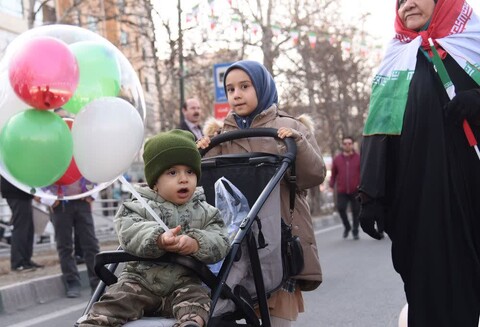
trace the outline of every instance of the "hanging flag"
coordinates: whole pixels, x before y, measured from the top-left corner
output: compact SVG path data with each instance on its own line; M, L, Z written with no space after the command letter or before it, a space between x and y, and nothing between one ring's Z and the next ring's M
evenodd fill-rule
M212 16L210 18L210 26L211 30L214 30L216 26L218 19L218 17Z
M308 37L310 45L311 48L314 49L316 45L317 40L317 36L315 32L309 32L308 35Z
M192 12L191 14L195 19L198 24L198 18L199 8L199 4L198 4L193 7L192 8Z
M330 34L329 41L330 45L334 46L335 44L336 46L336 36L332 34L331 36Z
M347 56L350 55L352 46L351 41L350 39L346 39L341 42L342 51L343 50Z
M214 16L214 4L215 0L208 0L209 6L210 4L211 12L211 16Z
M255 36L256 36L256 35L260 29L260 24L258 22L254 22L252 26L252 31Z
M274 37L278 37L279 36L281 32L281 28L277 25L272 25L271 30L272 28L272 33Z
M238 16L234 16L233 18L232 16L232 25L235 32L241 28L241 22L239 17Z
M290 33L290 35L292 38L293 43L295 46L298 45L299 37L299 31L297 30L291 30Z

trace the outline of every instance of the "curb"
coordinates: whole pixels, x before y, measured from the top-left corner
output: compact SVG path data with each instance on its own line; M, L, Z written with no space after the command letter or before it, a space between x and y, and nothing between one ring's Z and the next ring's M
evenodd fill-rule
M14 313L18 311L24 310L37 305L53 301L61 298L65 298L65 286L60 273L55 275L46 276L31 280L2 287L0 287L0 315ZM341 222L338 214L334 213L333 214L313 217L313 224L315 229L331 226ZM89 283L86 266L79 269L82 288L88 288Z
M0 314L8 314L27 309L31 307L65 297L65 286L60 273L55 275L42 277L28 281L11 285L0 287ZM79 270L82 288L87 288L88 284L88 278L86 268Z

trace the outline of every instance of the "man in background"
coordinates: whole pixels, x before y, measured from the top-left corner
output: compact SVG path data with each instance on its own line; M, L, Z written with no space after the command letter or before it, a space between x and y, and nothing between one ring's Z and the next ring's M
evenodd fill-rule
M360 155L354 149L354 141L351 136L347 136L342 139L342 152L334 157L332 164L331 175L329 186L336 191L336 202L337 210L342 220L344 227L343 238L347 238L351 230L353 237L356 240L360 239L358 235L359 219L358 220L360 206L356 199L358 184L359 186L360 168ZM353 224L350 224L347 213L348 204L350 204Z
M38 268L43 268L43 266L36 263L31 260L33 253L34 231L33 214L32 203L33 195L27 193L19 189L2 177L1 180L1 191L2 197L6 199L12 213L10 222L13 228L11 235L11 252L10 256L11 266L11 271L20 272L32 271Z
M94 220L92 214L92 203L98 195L98 192L91 195L73 200L56 200L49 204L51 207L51 218L55 231L55 235L56 243L62 274L66 289L66 296L69 298L76 298L81 296L81 281L75 257L74 247L79 246L83 253L83 258L87 267L87 272L92 293L95 289L99 280L94 271L94 260L95 256L99 251L99 243L95 233L95 229ZM62 192L65 196L69 196L84 193L87 191L84 177L73 183L62 187ZM75 246L74 235L77 237L78 245Z
M184 118L178 128L183 130L190 131L195 137L196 141L202 138L203 136L202 128L200 124L201 114L201 109L199 100L196 98L188 98L182 106L182 112Z

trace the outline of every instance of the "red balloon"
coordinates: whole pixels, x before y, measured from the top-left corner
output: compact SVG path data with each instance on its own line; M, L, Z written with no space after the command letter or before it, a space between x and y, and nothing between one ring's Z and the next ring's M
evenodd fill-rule
M58 39L51 37L38 37L27 41L19 48L9 64L9 79L13 89L18 96L25 102L37 109L51 109L60 107L67 102L71 98L77 87L79 79L79 71L76 59L66 43Z
M68 185L73 183L80 179L82 176L79 170L73 157L72 158L72 159L69 166L63 176L53 184L57 185ZM68 118L63 118L63 119L67 124L70 129L72 128L73 120L74 119Z

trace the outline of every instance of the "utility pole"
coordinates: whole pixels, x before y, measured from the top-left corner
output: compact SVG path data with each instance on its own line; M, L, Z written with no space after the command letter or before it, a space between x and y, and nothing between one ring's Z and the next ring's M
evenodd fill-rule
M185 100L184 89L184 76L183 53L183 36L181 20L181 0L178 0L178 40L179 44L178 44L179 66L179 77L180 99L180 104L179 108L180 112L179 118L180 116L180 124L183 120L183 117L182 106Z

